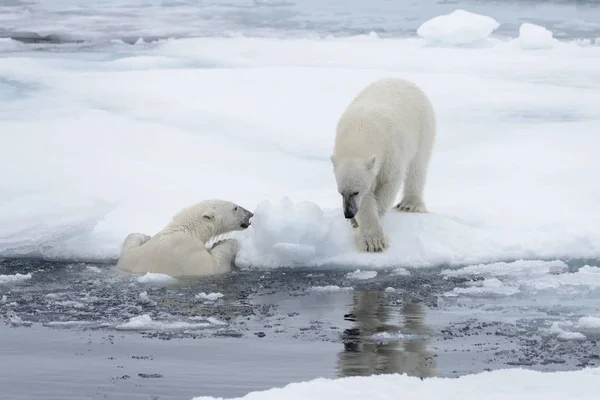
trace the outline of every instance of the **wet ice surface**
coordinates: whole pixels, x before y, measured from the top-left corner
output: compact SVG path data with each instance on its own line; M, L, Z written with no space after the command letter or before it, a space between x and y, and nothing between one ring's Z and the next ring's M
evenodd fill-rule
M0 280L0 351L5 368L0 371L0 384L7 399L46 399L104 398L115 399L188 399L198 395L239 396L254 391L320 377L335 377L399 372L421 377L439 376L452 377L485 370L521 366L542 371L571 370L600 364L599 271L592 262L522 262L450 269L379 269L375 275L368 270L278 269L267 271L239 271L227 276L199 280L175 281L155 277L142 279L120 275L108 265L71 264L21 260L0 261L0 277L21 274L21 278Z

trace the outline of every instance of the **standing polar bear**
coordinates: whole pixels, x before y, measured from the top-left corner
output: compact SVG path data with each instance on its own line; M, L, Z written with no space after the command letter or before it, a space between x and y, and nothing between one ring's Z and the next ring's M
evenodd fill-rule
M228 201L218 200L206 200L184 209L174 216L171 222L162 230L153 237L139 233L129 234L124 241L117 265L117 268L134 273L160 273L172 276L203 276L221 274L231 271L239 248L238 240L228 239L215 243L209 251L205 245L208 241L216 236L230 232L244 230L250 226L250 219L254 216L251 212L238 205Z
M382 229L380 218L390 209L403 183L403 198L394 208L407 212L426 212L423 196L428 166L436 134L435 116L432 104L422 90L412 83L398 78L384 78L371 83L358 94L345 110L338 121L333 153L331 157L338 190L343 199L344 215L357 230L357 245L361 251L380 252L388 249L388 240Z

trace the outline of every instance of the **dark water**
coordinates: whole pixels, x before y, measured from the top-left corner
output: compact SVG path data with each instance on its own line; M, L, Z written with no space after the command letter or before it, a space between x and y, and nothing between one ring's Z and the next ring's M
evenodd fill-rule
M580 312L582 299L576 305L546 303L541 299L448 298L442 294L469 283L465 278L443 279L439 269L409 271L410 275L397 274L392 270L380 271L373 279L359 280L349 278L344 270L281 269L270 271L241 271L222 277L171 283L140 283L136 279L115 273L110 266L14 260L0 262L0 274L31 273L31 279L0 285L0 298L6 294L6 301L0 307L0 355L2 362L0 381L4 399L184 399L202 395L230 397L320 377L338 377L387 373L402 373L425 378L433 376L452 377L485 370L519 366L545 371L577 369L600 363L599 336L588 335L586 341L567 341L539 333L543 323ZM158 325L147 325L134 330L124 330L122 324L146 314ZM200 292L223 294L217 301L196 298ZM354 290L315 291L330 284Z

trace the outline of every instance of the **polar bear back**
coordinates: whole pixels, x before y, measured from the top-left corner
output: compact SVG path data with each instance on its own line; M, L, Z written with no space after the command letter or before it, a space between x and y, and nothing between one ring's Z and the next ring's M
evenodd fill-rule
M392 160L398 158L412 159L422 140L433 140L432 136L435 132L435 122L433 106L422 90L413 83L397 78L384 78L372 83L359 92L346 109L338 121L335 145L335 152L340 152L346 157L364 157L369 154L374 154L381 160ZM389 152L393 152L395 156L391 157Z
M158 234L142 245L123 252L118 263L129 272L139 274L149 271L166 274L173 276L202 276L214 274L214 261L203 243L194 239L184 232L169 232L169 234Z

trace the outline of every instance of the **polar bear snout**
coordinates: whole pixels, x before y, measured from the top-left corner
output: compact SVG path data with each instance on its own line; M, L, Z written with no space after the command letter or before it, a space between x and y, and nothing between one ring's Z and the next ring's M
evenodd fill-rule
M241 227L244 229L248 228L251 224L250 219L255 215L247 209L241 208L244 213L244 220L241 224Z
M357 197L355 193L349 194L343 194L343 205L344 217L347 219L351 219L355 217L358 211L357 199L355 198Z

